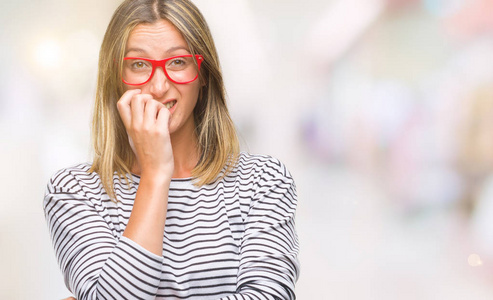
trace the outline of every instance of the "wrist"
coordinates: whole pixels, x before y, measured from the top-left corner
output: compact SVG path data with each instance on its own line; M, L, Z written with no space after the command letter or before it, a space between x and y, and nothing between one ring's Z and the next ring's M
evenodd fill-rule
M140 174L141 180L140 179L141 183L143 180L150 183L157 184L169 184L171 182L172 172L168 172L163 170L147 169L143 169Z

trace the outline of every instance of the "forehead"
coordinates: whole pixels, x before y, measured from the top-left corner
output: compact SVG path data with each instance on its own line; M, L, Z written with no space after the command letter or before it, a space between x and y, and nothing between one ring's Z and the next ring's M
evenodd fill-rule
M173 24L166 20L160 20L152 24L146 23L137 25L130 33L126 46L126 53L134 51L137 52L143 52L150 55L159 55L166 54L166 52L179 51L188 51L188 46L182 35Z

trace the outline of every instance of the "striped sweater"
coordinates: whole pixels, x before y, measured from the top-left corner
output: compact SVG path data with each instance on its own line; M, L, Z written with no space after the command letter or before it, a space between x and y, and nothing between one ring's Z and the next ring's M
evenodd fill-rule
M297 200L295 184L289 172L282 163L271 157L241 153L236 167L227 177L212 184L196 187L191 179L172 179L170 186L162 256L155 255L122 235L129 219L140 178L129 173L130 185L115 176L113 181L118 202L111 201L103 188L98 173L88 173L91 165L87 163L60 170L49 181L44 199L43 207L56 256L67 286L77 299L295 299L294 286L299 274L298 254L299 246L295 226L295 215Z

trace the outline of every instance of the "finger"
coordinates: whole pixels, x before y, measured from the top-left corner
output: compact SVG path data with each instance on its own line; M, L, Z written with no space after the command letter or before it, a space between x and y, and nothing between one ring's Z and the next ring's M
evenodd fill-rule
M131 125L134 129L139 128L141 128L143 121L145 104L147 101L152 99L152 96L148 94L137 94L132 97L130 102L131 114Z
M117 108L124 124L127 129L130 125L131 123L131 113L130 102L132 98L136 95L141 93L141 89L133 89L125 92L117 103Z
M157 120L156 125L160 128L165 128L169 130L169 124L171 119L171 115L169 111L165 106L161 104L157 113Z
M162 104L155 100L150 100L145 103L144 120L144 126L148 128L156 123L157 115L159 109L159 105L161 105Z

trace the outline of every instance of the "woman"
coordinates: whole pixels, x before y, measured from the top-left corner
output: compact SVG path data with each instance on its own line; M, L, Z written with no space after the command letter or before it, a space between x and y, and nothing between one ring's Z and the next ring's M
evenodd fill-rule
M44 201L44 209L56 255L67 286L77 299L295 299L294 285L298 277L298 242L294 225L296 202L295 184L287 169L277 160L271 157L240 153L235 131L226 107L223 83L216 51L211 35L203 17L193 4L186 0L126 0L115 12L105 35L100 54L98 83L93 125L94 160L92 164L82 164L59 171L49 181Z

